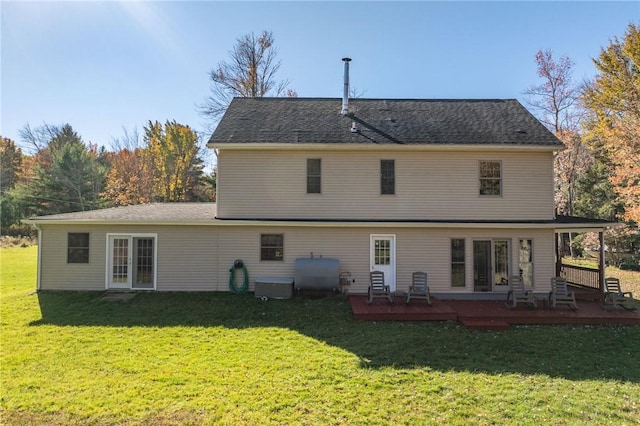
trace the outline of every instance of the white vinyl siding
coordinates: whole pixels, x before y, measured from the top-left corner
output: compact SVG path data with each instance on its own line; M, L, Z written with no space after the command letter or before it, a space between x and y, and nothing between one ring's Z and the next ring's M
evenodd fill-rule
M477 152L467 151L418 151L414 152L384 151L327 151L243 150L221 149L218 158L218 175L220 184L218 195L218 217L225 218L336 219L393 220L421 219L484 220L550 220L554 218L552 152L514 151ZM489 157L501 162L502 197L484 197L478 195L478 166L480 159ZM322 197L309 197L306 193L306 180L299 178L306 175L306 158L322 156ZM395 166L395 196L380 195L380 180L375 178L380 172L380 160L394 158Z
M157 233L157 291L228 291L229 269L236 259L241 259L247 267L250 278L250 292L254 287L254 277L261 276L294 277L295 259L312 255L339 259L341 272L350 272L355 282L350 287L352 293L366 294L370 267L370 235L375 234L394 234L396 239L396 288L400 293L408 288L413 271L426 271L429 275L429 284L433 293L469 293L473 289L472 276L472 240L492 239L511 240L513 271L519 268L519 244L523 229L481 229L441 228L431 229L384 227L246 226L162 226L92 226L42 225L42 253L41 290L105 290L106 233L138 234ZM554 231L529 229L526 233L535 243L532 257L536 259L535 292L549 292L549 280L554 274ZM73 226L73 232L91 232L90 264L67 265L65 250L60 250ZM465 271L466 287L451 288L451 251L446 249L453 239L465 239ZM275 262L260 262L260 234L281 234L286 236L283 261Z
M107 234L157 234L157 267L156 290L161 291L225 291L228 287L224 282L218 289L217 270L217 227L213 226L112 226L42 225L41 290L105 290L105 283ZM66 251L58 248L66 246L67 232L90 232L90 264L66 264ZM224 265L226 272L231 265Z

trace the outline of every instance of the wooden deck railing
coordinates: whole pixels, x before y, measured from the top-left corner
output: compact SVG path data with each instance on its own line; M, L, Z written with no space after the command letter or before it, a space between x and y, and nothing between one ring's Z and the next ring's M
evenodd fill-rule
M596 290L600 290L600 273L599 269L589 268L565 264L563 263L560 270L560 276L564 278L570 284L577 286Z

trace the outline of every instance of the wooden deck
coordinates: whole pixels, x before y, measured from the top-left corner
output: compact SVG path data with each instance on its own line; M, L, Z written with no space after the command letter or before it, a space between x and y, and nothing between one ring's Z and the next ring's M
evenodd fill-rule
M563 306L552 310L540 305L537 309L529 308L523 304L514 309L506 308L504 301L441 300L432 296L432 305L428 306L425 301L421 300L412 301L409 305L405 304L403 298L397 296L395 302L392 306L386 300L374 300L372 304L368 306L366 296L350 295L349 299L352 309L354 319L369 321L441 321L454 320L470 328L493 329L506 329L509 325L524 324L572 324L595 325L610 324L631 325L640 324L640 311L629 311L622 309L612 310L604 309L599 301L578 300L578 311L573 311Z

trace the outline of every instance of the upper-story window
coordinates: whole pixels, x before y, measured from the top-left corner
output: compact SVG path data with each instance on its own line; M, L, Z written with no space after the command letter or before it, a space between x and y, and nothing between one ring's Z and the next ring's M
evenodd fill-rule
M479 195L490 195L497 196L502 195L502 182L501 161L480 161L479 166Z
M321 159L307 159L307 194L317 194L321 193Z
M380 165L380 188L381 194L395 194L395 160L381 160Z

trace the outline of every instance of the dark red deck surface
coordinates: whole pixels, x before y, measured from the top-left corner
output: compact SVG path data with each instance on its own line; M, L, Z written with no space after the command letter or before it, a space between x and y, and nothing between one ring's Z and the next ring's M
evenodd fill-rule
M540 306L536 309L529 308L523 304L513 309L507 308L503 301L441 300L432 296L432 305L428 306L424 300L416 300L406 305L402 297L396 297L395 303L391 305L384 299L375 299L372 304L368 306L366 296L350 295L349 299L352 309L354 319L358 320L379 321L434 321L455 320L474 328L492 328L496 329L505 328L505 324L511 325L520 324L582 324L587 325L610 324L620 324L627 325L640 324L640 311L629 311L622 309L605 309L599 301L587 301L581 300L577 301L578 311L573 311L564 305L554 309L550 309L544 306Z

